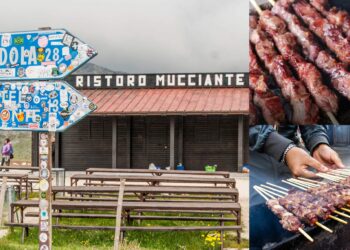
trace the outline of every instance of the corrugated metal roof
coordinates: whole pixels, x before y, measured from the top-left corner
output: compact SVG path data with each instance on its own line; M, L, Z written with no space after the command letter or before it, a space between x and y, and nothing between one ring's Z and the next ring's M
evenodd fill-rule
M92 114L97 115L171 115L208 114L249 114L249 89L245 88L224 88L200 89L188 88L186 89L126 89L114 90L108 89L86 90L81 90L82 94L88 98L98 106L97 110Z

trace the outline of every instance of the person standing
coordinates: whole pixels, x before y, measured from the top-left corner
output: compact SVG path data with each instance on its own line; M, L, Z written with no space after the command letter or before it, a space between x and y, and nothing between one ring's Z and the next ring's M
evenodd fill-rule
M5 166L4 165L8 166L10 165L11 153L13 156L13 148L9 138L6 138L3 145L2 150L2 157L1 166Z

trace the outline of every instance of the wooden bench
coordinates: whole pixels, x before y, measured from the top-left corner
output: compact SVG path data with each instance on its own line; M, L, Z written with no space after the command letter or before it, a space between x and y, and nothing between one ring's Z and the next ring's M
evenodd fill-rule
M87 169L86 170L86 174L103 173L115 173L136 174L150 174L155 176L168 175L193 175L208 176L212 176L212 177L216 176L221 176L225 178L229 178L230 176L230 172L223 171L209 172L204 171L176 170L162 170L140 169L124 169L102 168L89 168Z
M220 224L220 226L214 227L206 227L202 226L198 227L185 226L173 227L159 227L155 226L149 227L139 227L123 226L122 231L134 230L155 231L192 231L196 230L205 231L220 230L218 231L232 230L237 232L237 241L240 242L241 237L240 232L242 228L241 225L241 208L239 204L235 202L198 202L194 203L190 202L160 202L156 201L146 202L131 202L125 201L122 208L124 212L124 217L128 221L132 219L130 213L138 211L143 209L155 212L179 211L179 213L184 213L192 211L200 211L208 213L211 213L211 211L218 212L224 211L228 214L233 215L233 221L238 225L232 226L225 226L224 224L225 220L217 220ZM59 201L57 200L52 202L52 209L57 211L76 210L98 211L105 210L116 211L117 206L117 202L96 202L86 201L82 202L72 201ZM16 226L25 228L27 232L29 227L37 225L24 223L24 209L31 207L38 207L38 200L21 200L11 203L11 219L7 226ZM61 225L53 225L57 228L63 228L84 229L99 230L99 227L90 226L70 226L64 227ZM21 214L20 222L16 223L14 221L14 214L17 209L19 209ZM138 214L139 217L133 217L140 219L161 219L152 215L148 218ZM103 230L115 229L115 227L100 227ZM183 221L192 219L184 217ZM171 216L166 216L175 219L180 219L172 216ZM194 217L192 221L197 220Z
M197 184L206 184L221 185L225 185L234 188L235 186L235 178L215 178L193 177L185 177L179 176L181 177L167 176L168 177L160 176L131 175L130 176L124 175L99 175L91 174L93 175L80 174L76 174L71 177L71 186L78 185L78 181L85 181L85 185L90 185L101 186L106 185L106 182L118 182L122 179L124 179L128 182L136 182L147 183L152 186L157 186L161 183L165 183L170 184L168 183ZM92 183L97 182L99 183Z
M137 197L138 200L144 201L148 199L164 198L165 199L179 198L200 199L223 200L229 200L233 201L238 202L239 196L237 188L219 187L186 187L156 186L158 187L150 186L126 186L124 191L125 195L131 194ZM89 195L92 199L92 195L96 195L100 196L102 194L106 196L117 195L119 191L119 187L101 186L91 187L93 186L53 186L52 189L53 194L53 198L56 199L58 193L66 193L71 194L71 199L75 199L73 195L79 195L83 197L84 194Z
M0 169L11 170L25 170L31 172L31 173L35 171L39 171L39 167L31 166L1 166Z

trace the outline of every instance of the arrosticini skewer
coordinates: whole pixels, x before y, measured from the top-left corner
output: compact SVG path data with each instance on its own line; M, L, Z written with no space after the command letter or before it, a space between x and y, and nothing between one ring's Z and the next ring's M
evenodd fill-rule
M276 198L279 204L295 216L301 221L311 226L317 226L321 228L330 233L334 232L329 228L325 226L318 221L318 216L322 216L324 218L328 218L327 214L325 213L324 209L317 211L312 203L303 203L300 198L292 194L288 194L287 196L279 194L275 192L265 189L267 188L257 187L261 190L263 190Z
M314 241L310 235L306 233L303 229L303 225L298 218L284 208L280 205L279 204L278 200L276 199L271 195L265 192L255 185L254 188L257 192L259 194L266 200L266 204L269 208L280 220L279 222L281 223L282 227L288 231L293 232L299 232L304 236L310 241L312 242Z
M299 77L303 82L314 99L318 107L323 110L335 126L340 124L334 116L338 111L338 98L333 91L324 84L321 72L311 63L304 59L300 52L296 36L287 30L287 26L284 21L284 20L279 17L274 15L270 10L266 10L262 11L255 0L249 0L256 9L260 16L259 24L262 29L260 32L265 32L270 35L284 60L288 61Z
M298 42L302 47L304 55L319 68L329 76L333 87L340 93L344 96L350 101L350 73L347 69L343 63L342 63L334 56L326 50L324 48L320 43L314 34L307 28L304 25L296 15L288 7L285 7L285 1L280 1L276 2L272 0L269 0L273 7L272 10L273 13L283 19L287 24L289 29L297 38Z
M329 5L328 0L310 0L310 4L319 11L327 18L329 22L337 26L342 29L344 34L350 39L350 16L346 11L339 9L335 7L330 8Z
M275 78L277 85L278 85L285 100L289 102L293 114L291 119L292 123L301 125L310 124L315 124L319 119L319 108L314 102L309 93L302 82L295 78L288 64L279 53L275 47L272 41L261 29L258 24L256 16L250 16L250 42L254 45L256 53L271 75Z
M350 189L344 187L344 185L333 183L324 183L320 182L317 186L315 183L311 183L303 180L291 178L287 180L282 180L282 182L307 192L316 197L320 197L327 203L331 204L335 207L347 212L350 212L349 210L343 207L350 201ZM346 214L340 212L332 208L332 212L350 219L350 216Z
M347 215L340 212L336 210L334 206L328 202L322 197L317 197L305 192L299 192L301 191L296 192L288 190L288 192L281 191L271 187L265 185L261 185L263 188L275 191L276 192L282 193L285 197L288 197L288 199L300 199L302 204L303 205L315 211L316 214L320 219L325 220L330 219L328 218L335 220L344 224L347 224L347 222L332 215L331 214L331 213L335 213L339 215L341 215L345 217L350 218L350 216Z

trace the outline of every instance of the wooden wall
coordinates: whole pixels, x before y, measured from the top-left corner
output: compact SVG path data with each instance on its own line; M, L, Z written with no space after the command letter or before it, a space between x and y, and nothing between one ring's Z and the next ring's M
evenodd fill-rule
M170 123L170 118L165 116L143 117L99 117L89 116L59 136L59 165L68 171L77 170L81 171L89 167L112 167L112 129L113 119L117 119L117 125L116 168L147 168L151 162L163 168L169 166L170 156L170 141L169 137ZM238 171L237 161L238 143L238 116L186 116L184 117L176 117L175 128L175 166L181 161L187 169L196 170L202 170L205 164L218 164L219 170ZM244 141L243 146L244 160L247 161L248 141L248 121L244 118ZM181 124L183 124L183 140L179 139L181 135ZM181 150L181 141L183 145Z

